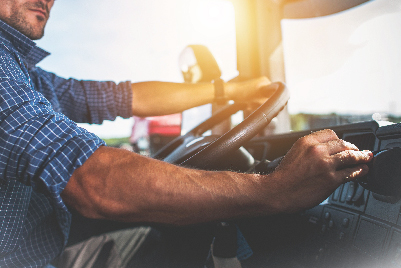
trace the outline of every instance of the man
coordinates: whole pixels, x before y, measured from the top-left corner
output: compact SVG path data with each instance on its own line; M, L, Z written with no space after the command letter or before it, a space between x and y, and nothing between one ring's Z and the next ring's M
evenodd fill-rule
M342 183L364 175L369 171L366 164L372 157L371 152L361 152L353 145L338 139L334 132L327 130L311 134L297 141L275 172L268 176L195 170L176 166L123 150L106 147L98 137L78 127L73 121L95 123L118 116L128 117L132 115L149 116L173 113L214 101L214 90L211 84L188 85L171 83L151 82L133 84L129 82L121 83L67 80L35 67L36 63L48 54L31 41L42 37L54 0L0 0L0 111L0 213L1 220L0 241L0 267L43 267L61 253L68 239L71 218L67 205L89 218L118 220L125 222L148 222L181 225L241 217L293 212L317 205ZM240 83L225 84L227 98L242 100L258 97L259 89L271 82L262 77Z

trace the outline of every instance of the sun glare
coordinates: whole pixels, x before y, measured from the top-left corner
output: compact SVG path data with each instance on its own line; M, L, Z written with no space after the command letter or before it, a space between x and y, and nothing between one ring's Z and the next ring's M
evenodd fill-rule
M192 23L197 26L197 30L203 33L212 34L216 35L221 34L225 31L230 31L234 24L235 18L234 13L234 9L231 2L222 0L221 1L201 0L193 1L191 11L195 12L192 17Z

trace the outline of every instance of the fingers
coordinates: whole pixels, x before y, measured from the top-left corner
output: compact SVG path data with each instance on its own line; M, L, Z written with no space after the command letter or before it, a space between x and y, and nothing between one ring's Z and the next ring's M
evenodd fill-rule
M266 77L263 76L258 78L249 79L242 81L244 79L239 79L235 82L225 83L225 92L227 92L227 96L237 102L247 103L256 99L256 100L260 98L266 100L266 96L262 92L261 88L268 87L272 82ZM274 93L273 89L271 93L266 92L269 96ZM264 101L261 102L258 101L261 105Z
M339 153L343 151L350 150L359 151L359 150L355 145L351 143L340 139L335 139L337 140L332 140L327 142L328 149L328 153L331 155L333 155Z
M336 176L338 180L342 183L348 182L353 180L359 177L361 177L367 174L369 170L368 166L365 163L369 162L373 157L373 153L369 151L361 151L350 150L346 151L343 151L334 155L333 157L335 164L337 167Z
M366 174L370 168L365 164L373 159L373 153L369 151L361 151L353 144L338 138L334 131L330 130L324 130L315 132L305 137L310 144L314 144L315 151L323 158L327 158L331 170L335 172L333 174L335 178L341 182L349 181Z
M315 140L316 144L320 144L324 146L326 149L328 154L331 155L335 155L342 152L351 150L352 151L359 151L359 149L355 145L351 143L338 138L338 137L334 131L329 129L324 129L326 130L318 131L310 134L310 135L303 137L313 139ZM341 157L347 157L348 153L349 152L345 152L346 155Z
M353 165L366 163L370 161L373 157L373 153L369 151L363 151L347 150L338 153L332 156L335 164L337 168L337 170L345 168Z
M341 170L337 172L337 177L340 181L342 183L348 182L353 180L359 177L361 177L367 174L369 170L368 166L365 164L354 167L346 168Z
M264 99L269 98L278 90L279 86L280 85L275 84L271 84L269 81L269 84L265 85L261 85L259 89L260 94L261 92L261 97Z
M268 86L272 83L270 79L265 76L261 76L261 77L255 79L256 82L257 80L257 87L260 88Z

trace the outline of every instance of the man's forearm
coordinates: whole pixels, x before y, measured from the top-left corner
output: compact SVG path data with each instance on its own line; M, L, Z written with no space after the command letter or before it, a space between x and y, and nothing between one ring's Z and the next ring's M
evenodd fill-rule
M62 193L63 200L86 217L112 219L121 221L140 222L153 222L175 224L189 224L240 217L294 212L315 206L325 199L341 184L367 174L368 170L367 162L371 161L373 154L368 151L359 151L356 146L339 139L332 130L324 130L306 136L298 140L286 155L276 170L271 175L243 174L231 172L219 172L188 169L138 155L125 150L106 147L99 148L82 166L76 170Z
M213 84L209 83L192 84L184 83L180 83L160 82L154 81L152 82L146 82L136 83L132 85L132 90L133 94L132 101L132 111L134 115L146 117L147 116L156 116L181 112L187 109L212 102L214 97L214 89Z
M142 82L132 84L132 111L133 115L145 117L177 113L198 106L213 102L215 97L215 91L213 83L200 83L196 84L186 83L182 83L160 82L154 81L152 82ZM224 92L225 98L243 102L254 101L259 98L265 99L273 92L262 92L260 89L272 83L265 76L253 79L235 83L225 83Z
M269 209L265 207L266 202L262 202L262 184L261 175L248 175L229 172L214 172L188 169L145 157L123 150L106 147L101 147L78 169L74 173L62 194L64 201L85 216L93 218L104 218L122 221L139 222L155 222L181 225L237 217L267 213ZM275 209L273 200L269 202L272 214Z

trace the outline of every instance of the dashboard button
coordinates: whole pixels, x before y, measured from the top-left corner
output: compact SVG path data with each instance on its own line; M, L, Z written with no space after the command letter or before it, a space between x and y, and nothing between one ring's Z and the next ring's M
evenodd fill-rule
M349 219L348 218L344 218L342 222L343 227L347 228L349 225Z

